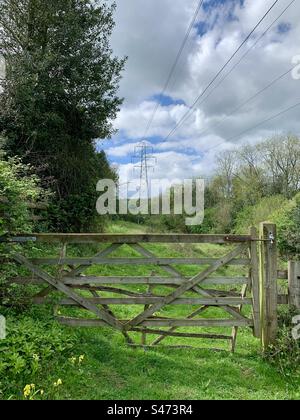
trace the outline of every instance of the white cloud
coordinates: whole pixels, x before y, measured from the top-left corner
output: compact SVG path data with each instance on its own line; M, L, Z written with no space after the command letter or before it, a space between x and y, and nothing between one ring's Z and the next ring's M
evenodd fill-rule
M128 156L134 149L138 144L139 143L126 143L126 144L115 146L109 147L106 151L108 155L115 158L119 158Z
M145 101L136 106L123 107L120 112L115 123L116 128L125 132L128 137L134 139L142 139L144 135L147 124L151 117L156 106L156 103L152 101ZM149 136L165 136L170 132L170 127L174 126L189 109L184 105L171 105L169 106L159 106L153 124L148 133Z

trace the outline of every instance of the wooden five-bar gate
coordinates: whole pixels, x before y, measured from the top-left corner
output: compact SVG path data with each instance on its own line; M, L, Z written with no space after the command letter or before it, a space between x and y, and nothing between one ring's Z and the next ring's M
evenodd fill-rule
M35 240L39 245L52 244L55 250L59 244L59 255L33 258L26 256L26 247L12 247L10 258L24 268L27 274L10 280L14 283L42 285L42 289L32 298L36 304L47 303L54 289L64 295L55 305L56 318L64 325L87 327L111 327L121 332L130 346L157 347L168 337L178 338L229 340L231 351L235 349L238 329L242 327L252 329L254 336L262 339L263 345L267 345L275 338L277 326L277 276L276 227L271 224L263 224L260 233L253 227L248 235L135 234L131 235L109 234L24 234L9 238L9 242L20 244ZM166 244L169 254L174 249L178 253L183 247L185 251L193 247L193 257L162 257L151 251L151 244ZM138 272L140 266L149 267L149 275L111 275L111 267L129 267ZM201 258L201 244L211 244L220 245L219 257ZM93 257L74 256L74 245L84 244L84 250L97 248L97 252ZM116 309L127 308L122 305L132 305L140 310L126 319L119 315ZM179 318L172 316L173 305L182 305L184 316ZM131 248L134 256L120 257L118 249L125 246ZM65 306L69 308L67 316L62 314ZM230 328L231 333L219 333L224 329ZM185 347L185 342L181 345L173 345L173 347ZM93 275L95 267L100 275ZM183 272L182 265L189 269ZM105 274L109 266L109 276Z

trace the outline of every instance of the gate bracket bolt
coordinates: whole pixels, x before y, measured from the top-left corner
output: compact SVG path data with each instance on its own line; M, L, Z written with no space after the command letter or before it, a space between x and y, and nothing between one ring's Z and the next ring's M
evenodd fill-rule
M269 239L272 245L273 243L274 245L275 239L275 237L273 233L271 231L269 234Z

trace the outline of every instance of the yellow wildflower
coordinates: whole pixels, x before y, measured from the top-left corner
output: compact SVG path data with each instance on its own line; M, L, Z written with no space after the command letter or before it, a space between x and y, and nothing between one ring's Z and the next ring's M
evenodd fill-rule
M24 387L23 394L25 398L26 398L30 396L31 392L31 385L27 385Z
M62 385L62 380L60 379L58 379L57 382L54 383L54 387L60 387L58 386Z
M82 355L80 356L79 357L79 364L80 364L84 361L85 357L86 356Z

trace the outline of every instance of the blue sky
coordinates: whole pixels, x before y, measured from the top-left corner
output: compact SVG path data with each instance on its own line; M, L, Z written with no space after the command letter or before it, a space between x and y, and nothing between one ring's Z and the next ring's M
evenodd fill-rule
M236 146L227 140L297 101L297 92L300 82L288 76L232 117L229 112L265 86L289 68L293 57L300 53L298 42L300 38L300 6L297 0L232 73L195 111L185 124L168 139L164 141L167 135L187 111L196 98L271 5L274 0L206 0L167 91L161 96L162 90L197 4L198 0L152 0L148 3L137 0L117 0L116 29L111 42L116 55L129 57L119 93L126 99L114 124L119 131L113 139L99 142L99 147L106 151L111 162L118 167L121 177L133 177L131 159L135 145L145 139L152 145L158 161L155 171L155 177L167 176L178 177L206 175L214 171L217 154ZM300 133L300 125L297 111L287 116L264 126L238 139L237 142L254 142L279 132L291 131ZM237 57L237 61L291 1L281 0ZM157 111L146 139L143 134L156 107Z
M170 96L160 93L161 94L156 94L149 98L147 98L151 101L157 102L162 106L179 105L186 105L184 100L182 99L177 99L173 98Z

